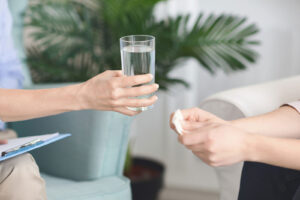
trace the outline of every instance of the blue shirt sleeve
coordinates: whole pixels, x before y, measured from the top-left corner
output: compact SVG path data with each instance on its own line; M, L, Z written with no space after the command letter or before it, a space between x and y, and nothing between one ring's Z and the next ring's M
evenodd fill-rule
M0 88L22 88L22 83L24 79L22 72L22 67L21 62L19 58L15 49L11 32L12 26L12 19L9 10L7 0L0 0Z
M15 49L11 32L12 26L12 18L8 6L7 0L0 0L0 88L9 88L7 89L21 88L24 78L22 72L22 65L20 60ZM4 123L0 121L0 129L4 129Z

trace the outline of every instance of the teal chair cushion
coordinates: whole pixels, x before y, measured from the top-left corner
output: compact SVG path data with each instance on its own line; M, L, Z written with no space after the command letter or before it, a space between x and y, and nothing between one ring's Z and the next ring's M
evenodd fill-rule
M45 179L47 188L47 196L49 200L75 200L73 199L80 200L131 200L130 184L129 180L123 177L113 176L101 178L93 181L85 181L79 182L66 179L59 178L44 174L41 176Z

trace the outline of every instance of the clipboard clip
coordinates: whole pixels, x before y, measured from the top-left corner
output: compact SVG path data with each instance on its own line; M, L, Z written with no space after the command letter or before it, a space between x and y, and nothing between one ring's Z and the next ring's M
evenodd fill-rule
M17 151L21 149L29 146L34 145L42 140L39 139L36 139L34 140L24 144L17 147L12 148L6 151L3 151L1 154L1 156L4 156L10 153Z

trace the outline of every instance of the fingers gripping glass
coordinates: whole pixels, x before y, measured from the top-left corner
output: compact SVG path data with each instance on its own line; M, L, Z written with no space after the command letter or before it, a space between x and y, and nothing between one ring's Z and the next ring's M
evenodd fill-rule
M150 73L155 77L155 37L148 35L131 35L120 38L121 59L122 65L122 70L124 75L129 76L139 75L146 74ZM154 106L147 106L149 107L144 107L128 108L135 111L145 111ZM138 99L149 98L154 94L149 95L145 95L137 97ZM146 84L153 84L156 78L153 78L151 82ZM138 85L134 87L142 86Z

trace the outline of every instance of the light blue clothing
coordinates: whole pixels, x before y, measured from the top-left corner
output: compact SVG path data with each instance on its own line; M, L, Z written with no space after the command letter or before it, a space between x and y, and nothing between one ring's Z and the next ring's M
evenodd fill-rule
M21 62L17 55L16 49L14 47L13 39L11 34L12 24L12 18L9 11L7 0L0 0L0 88L7 88L11 89L16 88L21 88L24 78L22 74L22 69ZM5 129L5 124L0 120L0 129Z

